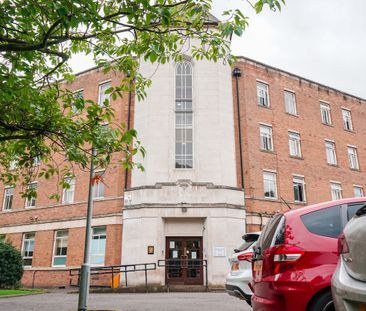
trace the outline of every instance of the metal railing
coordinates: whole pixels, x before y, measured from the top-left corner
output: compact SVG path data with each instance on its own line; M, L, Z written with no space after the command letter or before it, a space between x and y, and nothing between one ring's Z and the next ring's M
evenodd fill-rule
M157 268L156 263L145 263L141 264L119 265L112 266L92 267L91 268L90 276L97 275L106 275L111 274L111 287L113 287L114 281L114 277L118 274L124 273L125 278L125 286L128 287L128 276L127 278L128 273L139 272L144 272L145 276L145 283L146 289L148 286L148 271L156 270ZM69 274L70 278L70 286L79 286L81 268L75 268L70 270ZM77 282L73 284L73 279L77 276ZM102 287L106 287L106 285L92 285L95 286Z
M187 271L189 270L198 269L202 270L204 272L205 286L207 290L208 288L208 271L207 260L205 259L167 259L165 260L158 260L158 267L164 267L167 269L171 268L175 269L179 269ZM166 273L166 285L169 286L169 280L167 277L167 271Z

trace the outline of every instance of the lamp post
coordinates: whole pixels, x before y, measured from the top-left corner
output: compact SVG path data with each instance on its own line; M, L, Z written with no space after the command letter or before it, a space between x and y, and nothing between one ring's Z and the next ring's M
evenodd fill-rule
M93 188L94 166L94 159L96 155L96 151L95 148L92 148L92 154L90 166L89 188L88 197L87 211L86 226L86 231L84 253L84 258L83 263L81 267L81 274L79 286L78 309L80 311L87 311L87 302L89 293L90 275L90 256L91 234L91 227L93 204Z
M240 117L240 107L239 88L238 78L241 77L241 72L240 68L235 68L233 69L233 73L232 73L236 80L236 89L237 109L237 117L238 129L240 156L239 155L240 160L241 186L243 190L244 188L244 176L243 159L242 140L242 134Z

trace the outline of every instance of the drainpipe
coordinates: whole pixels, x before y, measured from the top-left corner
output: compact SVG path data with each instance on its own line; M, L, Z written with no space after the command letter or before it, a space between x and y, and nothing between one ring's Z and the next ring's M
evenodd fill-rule
M130 128L131 110L132 94L131 89L128 94L128 107L127 124L127 131L131 129ZM125 178L124 189L125 191L128 187L128 168L126 168L125 171Z
M241 70L238 68L234 68L233 73L234 78L235 76L236 84L236 88L237 108L237 117L238 129L239 143L240 155L239 153L240 163L241 187L244 192L244 181L243 162L243 156L242 137L241 127L240 114L240 106L239 87L238 78L241 77Z

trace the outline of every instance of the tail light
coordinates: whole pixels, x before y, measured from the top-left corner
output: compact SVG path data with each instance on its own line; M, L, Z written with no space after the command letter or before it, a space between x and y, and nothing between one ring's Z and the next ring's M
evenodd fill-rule
M244 253L237 256L239 257L237 257L239 261L246 261L251 262L252 260L253 253L251 252L247 252L249 253Z
M302 249L292 245L285 245L287 244L283 245L278 246L278 247L274 253L274 259L273 257L274 267L274 274L276 274L285 270L290 267L294 266L305 253L306 252Z
M349 247L347 241L346 241L344 233L343 233L339 236L338 241L338 256L342 254L349 254Z

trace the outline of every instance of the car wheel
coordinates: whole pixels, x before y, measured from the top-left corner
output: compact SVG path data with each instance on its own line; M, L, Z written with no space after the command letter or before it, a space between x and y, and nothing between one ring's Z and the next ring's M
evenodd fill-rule
M332 295L330 291L326 291L317 297L315 299L310 305L308 310L311 311L335 311L334 303L333 302Z

